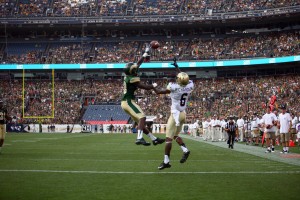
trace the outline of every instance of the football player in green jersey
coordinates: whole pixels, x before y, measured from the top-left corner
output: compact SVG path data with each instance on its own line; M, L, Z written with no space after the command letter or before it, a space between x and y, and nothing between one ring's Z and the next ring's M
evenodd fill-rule
M139 145L149 146L151 143L145 141L143 137L143 133L149 136L152 141L153 145L162 144L165 140L154 136L146 127L146 116L140 107L135 101L135 92L138 88L148 90L154 89L155 85L148 85L144 84L140 81L140 77L138 76L138 72L139 68L144 61L150 58L149 50L150 52L150 46L146 45L145 53L143 55L138 61L137 63L129 63L125 65L124 71L125 75L123 83L123 95L121 103L121 106L124 111L129 114L134 121L138 124L137 128L138 130L136 144Z

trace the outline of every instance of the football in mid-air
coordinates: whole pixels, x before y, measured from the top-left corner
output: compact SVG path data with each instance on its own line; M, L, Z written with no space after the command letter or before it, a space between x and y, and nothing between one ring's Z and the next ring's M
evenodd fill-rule
M150 45L152 49L156 49L160 47L160 45L158 41L154 40L155 41L152 41L151 40Z

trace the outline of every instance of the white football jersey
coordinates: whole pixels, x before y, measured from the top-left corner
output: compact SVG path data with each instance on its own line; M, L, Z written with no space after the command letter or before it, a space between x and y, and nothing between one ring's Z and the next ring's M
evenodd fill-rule
M171 91L170 96L172 101L171 110L172 113L178 111L184 111L186 108L188 100L188 98L193 90L194 89L194 85L193 81L189 80L189 83L185 86L181 86L177 83L173 83L171 82L168 84L167 89Z

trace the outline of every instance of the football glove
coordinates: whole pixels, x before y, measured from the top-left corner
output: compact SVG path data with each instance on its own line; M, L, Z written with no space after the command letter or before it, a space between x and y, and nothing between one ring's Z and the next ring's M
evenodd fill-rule
M172 65L176 68L179 68L179 66L178 66L176 57L173 58L173 63L170 65Z
M144 52L142 57L146 58L146 60L150 60L150 48L149 44L146 44L145 52Z

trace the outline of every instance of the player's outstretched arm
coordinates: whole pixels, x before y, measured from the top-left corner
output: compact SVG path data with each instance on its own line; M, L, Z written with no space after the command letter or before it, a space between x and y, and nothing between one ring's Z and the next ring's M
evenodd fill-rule
M145 52L143 53L142 57L138 60L137 64L138 68L139 68L141 64L146 60L144 59L149 59L150 57L150 48L149 44L146 44Z
M160 89L156 87L154 87L154 90L156 94L170 94L171 92L171 91L165 88Z
M178 68L180 67L178 66L176 57L173 58L173 63L170 65L173 65L175 68L178 74L179 73L182 71Z
M140 81L136 83L136 86L141 89L149 90L154 89L154 87L151 83L151 85L147 85L142 83Z

